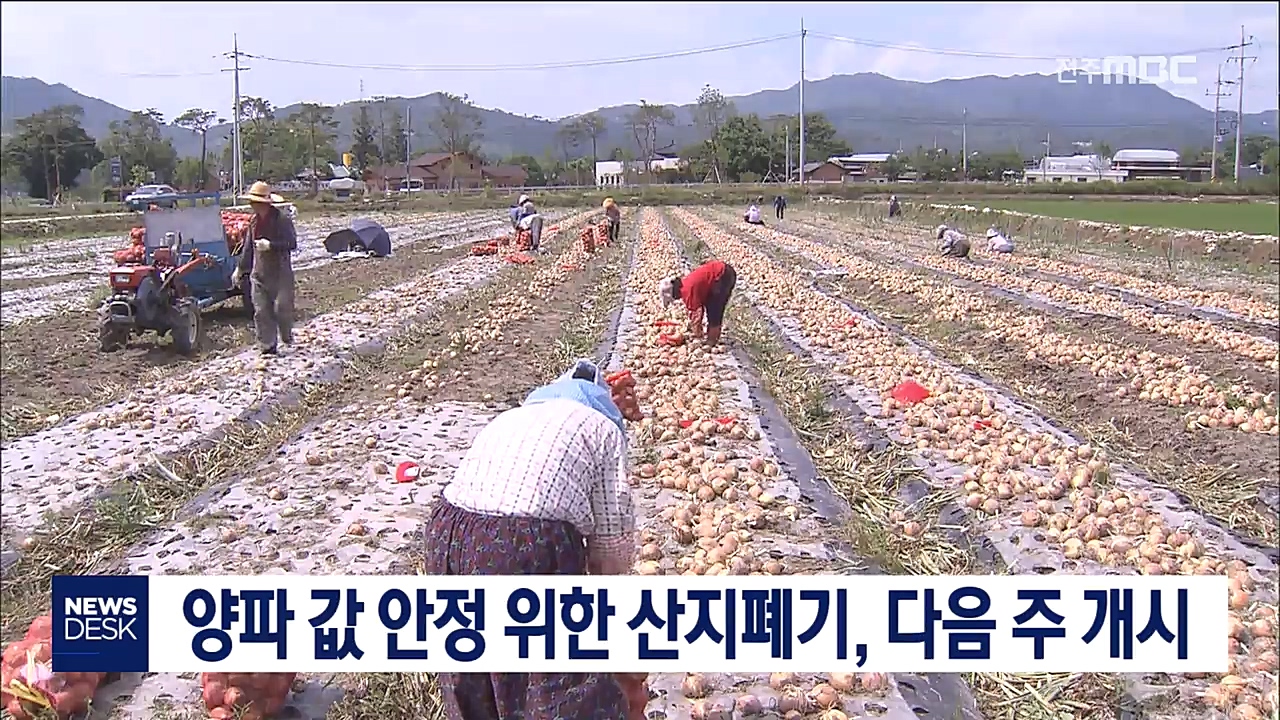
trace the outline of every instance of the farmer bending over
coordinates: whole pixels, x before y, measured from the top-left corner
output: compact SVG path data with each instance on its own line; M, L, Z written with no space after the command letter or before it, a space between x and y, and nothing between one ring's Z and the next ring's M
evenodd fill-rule
M533 391L520 406L497 415L476 437L425 525L427 575L552 575L627 574L636 555L635 518L628 480L625 422L599 369L582 359L556 381ZM456 720L552 719L620 720L629 716L627 698L616 679L608 673L580 672L572 673L441 673L444 716Z
M966 236L944 225L938 225L936 232L937 239L942 241L941 254L946 257L967 258L970 250L970 242Z
M608 224L608 239L610 244L616 243L620 228L620 211L613 198L608 197L604 199L603 206Z
M525 197L521 205L521 216L517 223L518 229L530 232L530 250L538 253L543 223L543 217L534 207L532 201Z
M678 297L682 299L689 313L690 332L696 337L703 337L703 314L705 310L707 326L705 341L708 346L715 346L720 341L725 311L736 283L736 272L732 266L720 260L711 260L697 268L683 278L675 276L662 280L659 285L659 293L664 307L668 307Z
M249 290L253 308L255 329L260 351L265 354L277 354L277 341L291 345L294 313L295 279L290 256L297 246L296 232L290 216L274 205L285 201L282 197L271 192L268 183L260 181L254 183L241 199L249 201L254 214L249 226L247 237L253 240L244 242L237 268L233 272L232 283L239 286L245 275L249 275Z

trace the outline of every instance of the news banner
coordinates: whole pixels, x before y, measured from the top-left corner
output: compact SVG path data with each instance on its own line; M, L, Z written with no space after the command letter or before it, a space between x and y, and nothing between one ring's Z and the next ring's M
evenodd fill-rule
M884 672L1223 672L1227 670L1227 580L1221 577L1060 576L720 576L59 576L54 578L52 659L54 671L121 672L824 672L837 668Z

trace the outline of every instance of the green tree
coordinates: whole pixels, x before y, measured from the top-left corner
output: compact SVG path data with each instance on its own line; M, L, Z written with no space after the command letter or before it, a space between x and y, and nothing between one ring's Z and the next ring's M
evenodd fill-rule
M84 110L77 105L59 105L15 122L15 133L4 146L4 162L6 173L13 167L26 182L31 195L53 201L60 198L62 191L74 187L79 174L103 161L103 155L94 141L79 124Z
M597 112L591 112L578 117L584 135L591 140L591 154L594 174L594 163L599 162L598 151L598 141L605 136L607 131L607 122L604 117Z
M318 193L319 165L321 160L328 161L334 158L333 142L336 136L337 123L333 118L333 107L314 103L303 103L299 110L292 114L288 119L297 128L298 139L305 141L305 149L311 171L312 193Z
M527 184L531 186L541 186L547 184L547 179L542 166L536 158L530 155L518 155L510 158L505 162L508 164L522 166L527 172Z
M188 187L195 187L201 190L206 190L208 186L208 176L206 168L207 152L207 132L213 125L223 122L215 111L193 108L186 111L174 120L174 125L188 129L201 134L201 152L199 158L199 168L198 181Z
M205 164L199 158L191 157L184 157L179 160L175 169L174 177L175 183L180 189L204 189L207 178L205 174Z
M1265 174L1275 174L1280 163L1280 144L1273 144L1264 154L1261 160L1261 166Z
M706 84L696 100L695 123L706 135L706 141L709 146L709 157L711 169L718 183L721 179L721 157L718 139L720 131L732 112L733 106L719 90Z
M362 169L366 168L372 158L380 158L380 149L377 142L377 134L374 127L366 104L362 104L356 116L352 132L352 144L349 152L354 156L357 167Z
M571 151L579 147L586 136L584 129L580 121L576 119L570 119L559 124L556 131L556 141L562 153L564 163L569 164L571 157Z
M746 116L739 116L728 119L718 133L717 146L723 150L725 164L724 171L732 181L739 182L748 177L764 177L772 167L776 149L771 137L765 130L758 115L751 114Z
M469 100L469 96L449 93L440 93L440 101L436 112L428 122L428 130L436 138L439 149L454 156L460 153L477 154L479 150L479 142L483 137L483 118L478 108ZM454 162L449 163L449 189L454 188Z
M178 157L171 141L162 136L163 115L158 111L150 108L142 111L134 111L123 121L112 122L109 126L110 134L102 143L106 156L117 156L121 158L123 167L143 166L161 182L168 182L172 180Z
M642 99L638 108L627 116L627 127L632 133L635 140L640 159L647 163L654 159L656 149L659 145L658 136L658 127L663 126L674 126L674 114L671 109L663 105L653 105ZM646 178L651 174L646 166Z
M905 157L897 154L891 154L890 156L882 166L882 171L889 182L896 182L907 170L907 162Z
M405 163L408 159L408 146L405 131L403 114L397 107L385 105L385 130L381 133L380 141L386 149L386 156L383 163L394 165Z
M831 157L852 154L852 148L849 143L838 137L837 131L822 112L805 113L805 162L821 162ZM799 138L799 122L794 117L789 123L790 138Z
M266 176L267 163L280 154L273 152L277 126L274 107L266 99L250 96L242 96L240 106L240 127L244 169L247 175L251 163L256 169L255 177L263 180ZM233 147L228 147L228 153L233 152Z

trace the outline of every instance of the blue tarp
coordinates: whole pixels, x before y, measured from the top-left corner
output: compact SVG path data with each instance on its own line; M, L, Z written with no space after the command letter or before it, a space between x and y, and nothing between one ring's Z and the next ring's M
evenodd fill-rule
M358 218L351 221L350 228L337 231L329 235L323 242L328 253L335 254L351 250L372 252L375 256L382 257L391 255L391 244L388 232L377 222L363 218Z

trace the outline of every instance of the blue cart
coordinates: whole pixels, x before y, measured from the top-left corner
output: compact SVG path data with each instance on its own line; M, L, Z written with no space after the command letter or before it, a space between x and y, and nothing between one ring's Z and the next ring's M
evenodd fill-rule
M220 192L174 195L174 207L152 209L142 213L146 238L142 263L117 266L110 273L111 295L104 300L98 311L100 347L108 352L124 347L132 335L154 332L161 336L171 335L175 347L180 353L189 354L197 350L202 336L201 311L240 295L250 308L244 289L232 284L232 275L238 261L231 247L221 219Z

